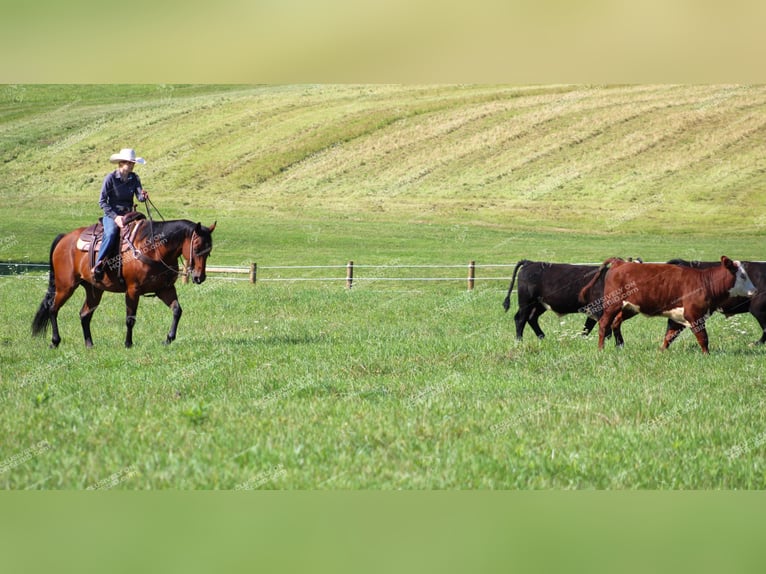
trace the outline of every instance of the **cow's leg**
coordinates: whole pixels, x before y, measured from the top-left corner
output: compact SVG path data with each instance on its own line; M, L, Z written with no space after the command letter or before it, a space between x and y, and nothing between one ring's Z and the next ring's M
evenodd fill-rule
M607 326L605 323L604 315L599 322L599 328L598 349L603 351L605 337Z
M666 333L661 347L662 350L666 350L670 345L681 333L685 328L685 326L674 321L668 318Z
M525 327L528 323L539 339L543 339L545 335L539 325L538 320L539 316L547 310L542 305L538 304L522 305L514 316L516 327L516 339L521 341Z
M624 310L619 310L615 315L611 323L612 332L614 336L615 340L615 345L620 348L624 346L624 340L621 333L621 325L627 317L624 316Z
M629 307L623 307L619 312L616 317L613 321L613 329L615 321L618 321L617 328L614 334L615 338L615 345L618 347L624 347L624 339L621 332L621 324L638 314L633 310Z
M766 310L759 311L753 310L751 305L751 314L755 317L759 324L762 330L762 335L760 339L754 343L757 345L766 344Z
M527 322L528 322L529 307L524 307L520 306L520 307L514 316L514 319L516 327L516 339L520 341L523 337L523 332Z
M598 320L588 316L582 331L581 334L584 337L588 336L594 327L598 324ZM612 336L611 326L608 326L606 331L605 338L608 339Z
M709 354L708 339L707 332L705 326L705 318L703 317L692 323L693 327L692 329L702 350L703 354Z
M90 327L92 316L96 308L99 304L103 294L102 290L96 288L89 283L84 283L83 286L86 292L86 299L80 312L80 316L83 333L86 347L91 348L93 344Z
M533 307L531 313L530 311L528 322L538 338L539 339L544 339L545 335L540 326L538 321L540 316L546 311L545 307L538 303Z
M126 305L126 330L125 347L128 348L132 347L133 343L133 337L132 339L133 330L136 320L136 316L139 299L139 295L132 290L128 290L125 297Z
M684 313L684 318L697 339L698 342L702 350L703 354L709 354L708 339L705 322L709 315L706 309L702 308L687 308Z
M612 323L616 310L606 308L599 320L599 332L598 349L603 350L605 338L606 338L607 332L612 330Z
M589 335L592 330L597 323L597 320L589 316L587 316L581 335L585 336Z
M173 316L171 327L166 339L165 344L170 344L176 337L177 329L182 313L182 309L178 301L176 289L174 285L171 286L157 293L157 296L171 309Z

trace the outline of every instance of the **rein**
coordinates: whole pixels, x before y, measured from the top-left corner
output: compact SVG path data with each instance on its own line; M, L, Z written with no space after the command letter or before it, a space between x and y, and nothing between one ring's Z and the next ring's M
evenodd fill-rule
M135 258L147 264L160 264L169 271L179 276L184 275L184 272L172 267L166 263L162 258L154 259L144 254L143 251L135 247L131 241L131 245ZM194 245L196 239L199 235L194 228L191 235L190 241L189 256L187 260L187 269L193 269L194 265L194 260L195 254L198 258L211 252L212 246L201 251L195 251ZM150 226L150 236L147 243L152 244L156 242L156 236L154 232L153 222L150 218L149 222ZM182 249L181 255L185 257ZM163 223L167 222L163 218ZM156 245L153 249L156 250Z
M148 196L144 202L150 226L150 240L154 241L155 237L153 224L154 222L149 205L159 215L163 223L167 222L164 217ZM192 233L190 242L189 257L187 261L187 268L193 269L195 253L194 245L197 234L195 229ZM170 271L180 276L184 274L182 271L174 269L165 263L162 259L156 260L147 257L140 253L135 254L140 255L140 259L146 262L160 263ZM212 247L196 253L198 257L208 254L212 249ZM134 247L134 252L136 251Z
M145 197L144 203L150 224L150 233L152 238L156 237L155 236L153 228L153 219L149 205L151 205L157 213L161 218L164 223L165 219L153 203L149 197Z
M159 211L149 197L146 197L145 201L144 202L149 220L151 221L152 223L153 219L150 213L149 204L155 210L162 220L164 223L165 219L162 215L160 211Z

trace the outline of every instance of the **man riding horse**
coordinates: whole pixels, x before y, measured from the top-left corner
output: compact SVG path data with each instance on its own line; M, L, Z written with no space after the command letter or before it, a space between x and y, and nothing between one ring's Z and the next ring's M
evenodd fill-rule
M148 194L142 187L139 177L133 170L136 163L144 164L145 160L140 157L136 157L135 149L125 148L110 157L110 162L118 164L117 169L107 175L103 182L99 203L104 213L102 220L104 231L103 239L92 272L95 281L102 281L104 273L104 260L107 255L111 254L120 240L120 230L124 224L124 216L133 210L133 197L142 203L148 199Z
M174 284L181 274L177 260L183 256L194 284L205 282L206 261L213 247L212 233L216 226L215 222L209 227L187 220L178 220L139 222L131 228L124 247L120 252L120 227L128 228L134 197L141 201L148 201L148 194L142 189L140 179L132 171L135 163L146 163L131 149L123 149L109 159L120 166L106 177L102 188L100 204L104 211L103 223L105 234L95 265L91 267L97 224L57 235L51 246L48 289L33 320L32 333L40 336L52 325L51 347L57 347L61 341L57 318L59 310L79 286L85 290L86 298L79 314L86 346L93 346L90 325L92 316L105 291L125 293L126 311L126 347L133 346L132 336L139 300L142 295L154 294L172 310L173 318L165 343L171 343L175 338L182 311Z

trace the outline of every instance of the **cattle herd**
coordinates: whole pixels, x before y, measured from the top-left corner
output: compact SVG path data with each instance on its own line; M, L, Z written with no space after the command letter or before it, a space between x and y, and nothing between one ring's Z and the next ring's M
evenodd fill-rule
M606 338L613 335L617 346L625 344L620 328L624 321L638 314L667 317L667 325L661 349L666 349L686 327L692 330L704 354L709 352L705 321L716 310L727 316L750 312L758 321L763 334L757 344L766 344L766 262L738 262L722 256L720 261L705 262L676 259L663 263L644 263L640 260L608 259L601 265L581 265L520 260L515 266L508 293L503 304L506 311L510 308L512 292L517 279L518 310L515 315L516 338L521 341L526 324L530 325L539 339L545 336L539 324L539 317L548 309L560 315L583 312L587 318L581 334L586 335L599 323L598 349L602 349Z

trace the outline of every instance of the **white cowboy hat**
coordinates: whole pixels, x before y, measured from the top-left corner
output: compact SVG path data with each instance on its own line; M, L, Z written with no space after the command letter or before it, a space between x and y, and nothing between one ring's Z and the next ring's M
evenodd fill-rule
M144 158L136 157L135 149L128 148L124 148L118 153L112 154L110 158L110 162L114 163L118 163L122 161L135 162L133 163L146 164Z

